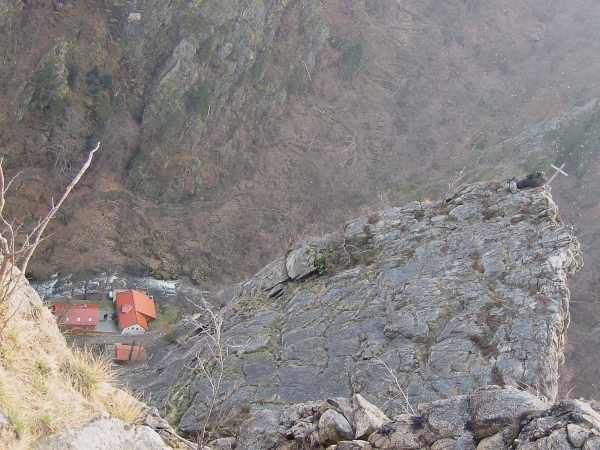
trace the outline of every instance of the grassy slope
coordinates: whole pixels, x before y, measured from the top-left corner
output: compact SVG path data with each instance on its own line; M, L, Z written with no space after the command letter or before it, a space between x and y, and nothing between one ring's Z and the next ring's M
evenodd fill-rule
M57 327L54 318L28 283L24 281L11 300L11 309L20 304L19 312L9 323L0 341L0 408L9 418L17 433L7 432L0 436L1 448L27 449L35 439L50 433L81 424L101 414L108 414L129 422L135 421L141 412L142 404L128 394L113 387L110 363L87 352L71 352Z

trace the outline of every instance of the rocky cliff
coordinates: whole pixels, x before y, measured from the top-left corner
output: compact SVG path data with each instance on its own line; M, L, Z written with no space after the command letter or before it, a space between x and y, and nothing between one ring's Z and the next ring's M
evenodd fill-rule
M503 183L489 182L461 186L439 202L413 202L403 207L385 209L348 222L341 233L302 242L230 292L219 340L225 354L219 395L220 433L237 434L240 420L263 409L278 410L295 403L361 394L391 416L402 413L416 414L417 404L468 394L485 385L514 386L548 403L556 399L559 368L563 361L564 339L569 320L569 277L582 266L579 244L562 220L547 188L526 189L511 194ZM156 342L150 363L131 374L136 386L148 392L184 432L195 433L203 428L212 393L205 368L216 366L206 337L215 331L209 315L198 315L165 341Z
M300 236L331 229L369 205L390 205L441 194L454 174L465 166L469 182L567 163L570 179L554 181L566 216L582 230L581 237L591 259L595 259L599 154L594 140L582 148L578 136L595 132L598 116L570 114L600 94L596 78L600 67L598 29L600 6L595 0L508 0L501 2L414 0L334 0L330 1L136 0L0 0L0 147L10 170L26 169L14 192L25 224L50 202L54 187L62 186L82 157L82 150L100 138L104 147L82 189L73 198L52 230L55 239L45 243L31 273L42 280L56 272L142 270L164 279L187 275L198 282L213 284L236 282L257 270ZM588 357L596 344L588 340L600 314L595 304L596 277L586 268L577 286L575 311L583 325L574 339L572 370L583 371L587 381L576 385L576 390L591 396L590 384L598 368ZM533 158L522 144L513 152L497 142L549 128L533 126L566 114L574 126L568 135L549 134Z

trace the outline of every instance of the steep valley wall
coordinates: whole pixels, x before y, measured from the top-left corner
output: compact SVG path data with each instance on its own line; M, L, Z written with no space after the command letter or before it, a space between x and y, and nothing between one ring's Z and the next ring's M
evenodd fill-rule
M83 150L100 139L104 145L90 173L51 229L55 239L44 242L30 272L40 281L58 272L97 271L143 271L162 280L187 276L204 285L222 285L246 278L301 236L328 230L377 202L382 207L439 194L462 167L467 181L505 177L564 163L570 178L555 180L555 195L569 221L577 225L590 262L597 262L599 166L596 107L583 117L574 113L600 95L597 74L600 69L599 4L594 0L509 0L502 2L415 0L188 1L138 0L0 0L0 145L9 173L25 170L12 192L24 223L40 215L83 157ZM592 335L600 314L596 296L598 280L589 264L578 279L574 312L579 320L569 358L575 392L590 396L597 370ZM531 141L495 145L521 133L545 129L534 124L566 114L574 119L564 134L551 130L532 154Z

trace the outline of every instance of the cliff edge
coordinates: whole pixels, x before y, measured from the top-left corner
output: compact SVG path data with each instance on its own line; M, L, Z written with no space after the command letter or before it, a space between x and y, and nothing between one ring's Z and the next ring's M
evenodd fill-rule
M563 359L563 341L569 321L569 276L583 265L578 242L569 227L563 224L549 190L542 187L510 193L503 183L487 182L462 186L441 201L412 203L363 216L347 223L341 233L304 241L235 289L225 308L221 342L226 350L218 409L223 413L220 428L223 435L239 433L239 418L264 409L281 410L293 404L362 394L389 416L415 412L418 404L473 394L479 388L494 385L526 391L541 402L553 402L556 398L559 367ZM170 343L156 342L150 364L133 374L136 385L152 393L153 401L162 405L185 433L200 432L210 406L210 384L197 362L206 360L206 333L212 325L200 314L169 336Z

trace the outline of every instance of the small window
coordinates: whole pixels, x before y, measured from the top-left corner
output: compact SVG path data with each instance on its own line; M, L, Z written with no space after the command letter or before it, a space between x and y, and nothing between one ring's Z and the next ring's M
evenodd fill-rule
M77 321L80 322L81 320L81 318L79 317L77 317Z

